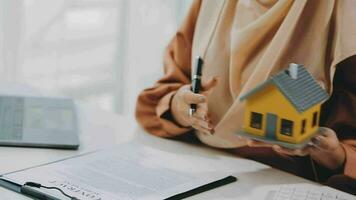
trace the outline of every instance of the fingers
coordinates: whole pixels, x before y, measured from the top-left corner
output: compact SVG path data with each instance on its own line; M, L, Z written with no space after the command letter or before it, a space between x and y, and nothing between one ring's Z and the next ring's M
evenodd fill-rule
M205 104L201 104L197 106L199 107L198 108L197 111L192 115L195 117L201 120L205 121L209 121L208 112L207 105Z
M272 147L274 151L281 154L293 156L305 156L309 154L313 147L309 146L303 147L305 148L297 149L290 149L282 147L278 145L273 145Z
M208 116L208 110L207 103L202 103L197 105L197 109L196 111L190 118L192 125L193 128L205 134L210 134L208 135L214 134L214 129L210 119Z
M188 89L186 89L183 94L183 101L187 104L198 104L206 102L206 97L204 95L200 94L196 94L191 91Z
M203 94L197 94L192 92L188 86L183 89L181 96L184 103L189 106L191 104L195 104L197 105L197 109L193 116L190 116L190 119L187 118L193 128L205 134L209 134L210 135L214 133L214 129L210 119L209 119L208 115L207 100L204 92L206 92L210 90L217 85L217 79L216 77L206 81L202 81L201 87L202 85Z
M250 147L272 147L272 149L278 153L283 155L298 156L305 156L311 153L309 152L315 148L313 147L307 146L303 148L299 149L291 149L279 146L280 145L275 145L260 141L253 140L249 139L247 139L247 145Z
M186 103L190 104L195 103L193 104L203 103L206 101L206 97L202 94L197 94L192 92L189 86L186 86L183 91L183 99L185 102ZM201 85L202 89L202 93L203 93L210 90L216 86L218 82L218 78L216 77L212 78L207 81L202 80Z
M338 148L339 144L339 141L337 137L335 132L331 129L324 127L320 127L319 129L319 133L311 140L313 144L317 149L321 150L332 151Z
M250 147L271 147L272 145L265 142L258 141L256 140L246 139L246 144Z
M321 135L318 135L316 136L311 140L315 147L319 149L324 149L328 148L327 142L327 138L325 136Z
M210 135L214 133L214 130L211 124L206 121L200 119L195 117L193 117L192 122L192 127L196 129L197 130L198 130L203 133L206 134Z
M297 149L291 149L287 148L277 145L272 145L264 142L253 140L248 139L247 141L247 145L251 147L272 147L272 149L278 153L283 155L298 156L306 156L306 155L318 153L318 152L327 150L328 151L332 151L336 149L340 146L335 132L331 129L325 127L321 127L318 134L313 138L311 144L304 147L305 148Z
M319 134L323 136L328 137L336 136L336 134L332 129L325 127L319 127Z
M215 87L216 86L218 82L218 78L216 77L214 77L212 78L207 81L202 80L201 84L203 92L204 91L208 91Z

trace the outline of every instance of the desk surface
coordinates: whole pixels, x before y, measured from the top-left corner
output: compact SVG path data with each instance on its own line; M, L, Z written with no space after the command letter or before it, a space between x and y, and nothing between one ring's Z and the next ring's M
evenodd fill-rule
M272 168L256 162L236 157L236 156L206 147L187 144L181 142L164 139L152 136L146 133L137 126L133 117L124 117L97 109L86 105L78 104L80 132L80 140L81 142L79 150L62 150L50 149L28 148L6 147L0 147L0 174L9 172L45 163L89 151L117 144L131 142L139 148L147 146L170 152L174 156L179 157L183 155L195 161L197 160L201 161L203 165L211 165L216 170L232 171L235 176L239 179L237 182L195 196L190 199L255 199L256 192L261 188L272 185L285 184L312 183L303 179ZM1 199L29 199L25 197L0 187ZM0 87L0 95L4 93Z

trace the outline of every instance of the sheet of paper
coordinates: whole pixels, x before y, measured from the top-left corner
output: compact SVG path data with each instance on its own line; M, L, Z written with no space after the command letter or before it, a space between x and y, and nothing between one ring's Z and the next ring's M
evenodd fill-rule
M149 147L138 147L134 145L124 145L122 146L108 149L73 158L68 159L58 162L5 175L4 178L22 184L28 181L37 182L47 186L55 186L60 188L69 194L77 197L81 199L96 200L113 200L118 199L122 200L145 199L162 199L197 187L227 176L220 173L207 173L201 174L194 172L197 170L186 171L178 170L166 166L180 165L176 163L165 164L164 162L174 162L174 158L164 159L169 157L165 153ZM62 199L65 198L55 192L50 193Z

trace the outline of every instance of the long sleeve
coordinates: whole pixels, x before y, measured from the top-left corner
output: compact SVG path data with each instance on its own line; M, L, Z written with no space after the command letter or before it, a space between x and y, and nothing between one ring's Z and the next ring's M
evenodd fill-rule
M195 25L199 12L201 1L199 0L195 0L192 5L187 16L166 49L164 56L164 76L158 80L154 86L141 92L137 100L136 109L136 118L140 125L148 132L161 137L171 137L183 134L189 131L189 128L181 127L175 123L170 113L170 107L171 99L179 88L184 85L190 83L191 65L191 52Z
M321 120L323 123L322 125L332 128L336 132L339 139L342 145L345 150L346 156L343 172L346 175L356 179L356 80L354 77L356 73L356 56L353 56L340 63L337 67L333 83L334 90L332 95L330 99L323 105L323 109L324 113Z

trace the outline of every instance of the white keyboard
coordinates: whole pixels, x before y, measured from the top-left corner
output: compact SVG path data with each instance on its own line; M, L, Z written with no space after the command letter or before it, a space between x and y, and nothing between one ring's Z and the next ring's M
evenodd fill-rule
M279 189L275 190L271 190L266 197L265 200L356 200L356 197L351 195L346 194L341 192L334 192L329 190L325 190L313 188L300 187L282 186Z

